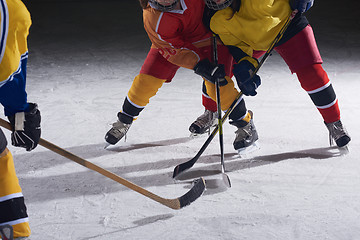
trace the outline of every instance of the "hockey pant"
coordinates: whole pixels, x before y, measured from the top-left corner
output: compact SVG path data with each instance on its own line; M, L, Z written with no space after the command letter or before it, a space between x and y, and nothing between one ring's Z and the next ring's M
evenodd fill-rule
M336 95L331 83L326 73L322 67L322 60L315 39L312 28L309 24L303 30L287 41L279 46L275 47L275 49L281 56L290 68L291 72L296 73L301 86L308 94L322 116L325 123L329 123L334 122L340 119L340 112Z
M25 237L29 236L31 232L30 227L28 221L28 217L21 188L16 174L12 155L7 148L7 142L5 136L0 128L0 225L4 225L7 224L12 225L14 232L14 237Z

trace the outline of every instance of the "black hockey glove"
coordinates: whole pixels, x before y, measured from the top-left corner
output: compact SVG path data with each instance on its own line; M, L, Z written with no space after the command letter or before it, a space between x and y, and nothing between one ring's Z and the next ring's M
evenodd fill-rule
M208 59L204 59L204 60L199 61L195 67L194 68L195 73L201 76L207 80L215 84L218 78L219 80L219 85L222 86L226 85L228 83L226 79L225 78L226 74L225 72L224 65L223 64L219 64L211 63Z
M256 74L252 77L251 77L255 69L258 64L258 62L256 59L249 56L245 56L247 57L242 58L238 64L234 64L233 73L237 81L239 87L243 94L249 96L254 96L257 94L256 90L261 83L261 81L260 77Z
M41 131L40 125L41 119L40 111L38 109L37 104L33 103L29 103L29 111L25 112L19 112L14 115L8 117L9 120L12 127L11 141L13 146L26 148L27 152L33 150L37 145L40 139Z
M297 9L300 13L303 13L307 11L313 6L314 0L290 0L290 5L293 10Z

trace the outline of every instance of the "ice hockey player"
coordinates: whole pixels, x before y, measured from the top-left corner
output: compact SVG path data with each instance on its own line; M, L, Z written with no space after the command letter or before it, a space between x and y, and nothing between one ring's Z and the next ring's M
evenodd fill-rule
M0 27L0 102L4 107L4 111L12 126L11 141L14 146L22 147L29 151L35 148L39 141L41 132L40 125L41 117L36 103L27 103L27 94L25 90L26 80L26 70L28 54L27 39L31 22L30 14L23 3L19 0L0 0L0 22L2 23ZM27 237L31 233L29 225L27 211L22 192L15 170L13 158L11 153L7 147L7 141L2 130L0 128L0 223L3 233L9 229L13 229L13 238Z
M303 14L313 5L314 0L220 0L216 1L210 0L205 0L208 7L213 10L208 13L208 25L213 32L218 35L224 44L227 45L236 62L233 71L241 91L246 95L255 95L258 84L252 80L247 81L248 76L248 72L254 70L258 64L257 60L268 48L288 18L293 9L297 9L298 13L292 21L280 42L276 45L275 49L285 61L293 74L295 72L302 87L309 95L313 103L317 108L323 118L325 124L329 131L330 141L334 140L338 147L343 147L347 145L351 139L340 119L340 112L337 98L332 85L326 73L322 67L322 59L319 52L312 29L307 19Z
M232 57L226 47L220 43L218 46L218 65L212 63L212 33L204 26L202 21L205 4L203 0L139 0L143 10L143 20L145 29L152 43L151 49L141 69L140 74L136 76L125 100L123 104L122 109L118 114L118 119L106 134L105 139L109 144L116 144L119 140L123 138L128 131L132 123L134 118L138 116L148 103L150 98L156 94L158 90L168 79L173 77L179 67L183 67L193 70L205 79L206 92L211 99L216 100L215 86L214 83L216 79L221 79L220 90L221 106L222 110L227 110L238 94L233 82L231 79ZM231 121L230 123L236 127L236 136L233 145L236 150L247 147L255 142L258 138L256 130L252 119L252 115L246 108L244 100L242 98L240 102L236 107L229 117Z

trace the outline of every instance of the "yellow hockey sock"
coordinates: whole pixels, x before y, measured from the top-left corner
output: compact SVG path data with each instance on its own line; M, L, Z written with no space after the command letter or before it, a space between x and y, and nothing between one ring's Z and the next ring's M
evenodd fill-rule
M10 151L6 148L0 155L0 211L5 217L1 218L3 222L0 223L4 223L12 225L14 232L14 237L25 237L29 236L31 232L26 211L26 208L21 188L16 174L12 155Z

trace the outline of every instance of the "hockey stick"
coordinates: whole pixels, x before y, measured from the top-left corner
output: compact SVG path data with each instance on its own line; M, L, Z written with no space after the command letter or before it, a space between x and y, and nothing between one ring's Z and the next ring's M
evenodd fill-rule
M123 185L128 188L137 192L153 200L170 208L175 209L179 209L188 205L200 197L205 190L205 182L203 178L200 178L195 181L193 186L188 192L181 196L177 198L173 199L167 199L159 196L115 174L100 167L61 148L41 138L40 139L39 144L44 147L56 153L77 163L85 167L95 171ZM0 126L1 126L11 131L11 127L10 123L0 118Z
M205 150L213 139L216 134L219 130L218 126L217 125L196 155L190 160L181 164L177 165L174 169L173 174L173 179L181 173L191 168L196 162L200 157ZM293 19L297 13L299 11L295 10L290 14L286 22L264 55L256 69L254 71L252 75L249 79L251 79L259 70L265 61L270 55L275 46L279 41L282 37L284 33ZM241 100L241 98L243 94L244 93L240 92L235 99L222 118L222 122L224 123L225 122L227 118Z
M223 130L222 117L221 103L220 96L220 79L218 78L215 83L216 91L216 99L217 105L218 119L219 139L220 147L221 165L221 169L222 177L224 182L227 187L231 187L231 184L230 179L226 173L225 174L224 154ZM218 64L218 58L217 43L216 36L213 36L213 60L216 65Z

